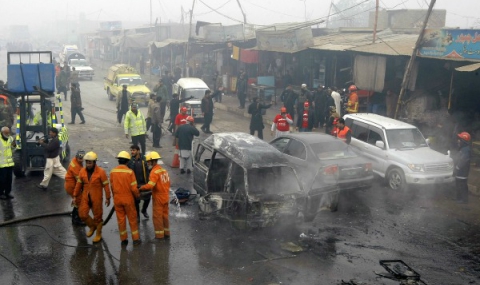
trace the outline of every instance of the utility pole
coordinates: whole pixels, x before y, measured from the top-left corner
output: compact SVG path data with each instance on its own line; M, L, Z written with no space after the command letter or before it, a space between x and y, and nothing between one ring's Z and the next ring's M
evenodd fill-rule
M329 10L326 21L326 28L330 27L329 26L329 19L330 17L333 4L333 1L335 0L332 0L330 5Z
M152 25L152 0L150 0L150 28Z
M244 21L244 25L248 24L247 23L246 15L245 12L244 12L239 0L236 0L239 7L243 16Z
M376 39L377 29L378 18L379 8L379 0L376 0L376 6L375 17L373 33L373 39L372 43L375 43Z
M402 98L408 86L410 80L411 72L413 68L417 53L421 42L424 36L426 27L428 23L431 13L436 2L436 0L431 0L423 25L411 56L406 69L404 75L399 96L398 97L394 118L395 119L397 118L399 107L402 101Z
M192 21L194 8L196 0L193 0L192 3L192 8L190 11L189 30L189 34L187 42L185 48L184 68L184 75L188 77L189 76L190 76L188 69L188 60L190 44L191 39L192 35Z

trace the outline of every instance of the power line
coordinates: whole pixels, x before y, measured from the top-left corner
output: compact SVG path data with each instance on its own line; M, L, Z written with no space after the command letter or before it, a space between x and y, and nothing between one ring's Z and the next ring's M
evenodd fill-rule
M273 10L269 8L262 6L259 5L251 2L249 1L245 1L245 0L243 1L249 4L265 10L278 14L291 17L300 19L300 18L304 19L302 18L304 17L300 17L288 14Z
M199 0L199 2L200 2L206 6L208 8L220 15L231 20L236 22L244 24L243 23L243 21L238 20L222 13L211 7L204 2L205 1Z
M213 10L209 10L211 11L195 14L193 15L195 16L199 16L209 14L215 11ZM216 10L218 10L222 8L230 2L231 2L231 0L227 0L225 3L215 9Z

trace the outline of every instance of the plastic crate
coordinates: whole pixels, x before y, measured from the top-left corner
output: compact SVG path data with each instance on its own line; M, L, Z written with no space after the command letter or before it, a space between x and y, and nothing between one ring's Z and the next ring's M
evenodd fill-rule
M31 94L34 90L33 86L41 87L42 90L49 92L55 92L55 69L54 64L47 64L41 63L39 64L11 64L7 66L7 73L8 87L9 91L16 93L24 93Z

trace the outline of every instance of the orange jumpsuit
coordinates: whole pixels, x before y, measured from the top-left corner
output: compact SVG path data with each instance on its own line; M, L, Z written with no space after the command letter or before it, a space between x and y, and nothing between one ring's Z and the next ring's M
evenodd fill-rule
M169 200L170 180L167 171L157 164L152 169L149 176L149 180L148 184L142 186L139 190L152 190L152 196L153 204L152 208L153 214L153 221L155 232L155 238L163 238L166 236L170 237L169 222Z
M346 111L349 113L358 113L358 105L359 105L357 92L352 92L349 96L348 102L347 103L347 107Z
M119 165L110 172L110 184L113 195L113 199L121 241L128 239L126 221L126 216L128 218L133 241L140 239L138 230L137 217L137 213L135 205L134 196L138 198L140 194L137 185L136 178L134 172L125 165Z
M73 199L74 195L74 191L78 177L79 173L83 166L78 162L76 158L73 158L69 165L65 178L65 182L64 187L68 195L70 195ZM79 196L75 199L75 204L80 206L81 199L81 195L77 195Z
M109 186L109 182L105 170L95 164L95 168L89 180L87 170L85 167L81 169L74 192L74 197L81 195L81 201L79 207L79 215L82 221L83 221L91 228L97 227L97 225L103 221L103 204L102 206L103 196L102 187L104 190L106 195L106 199L109 200L111 195ZM90 207L94 215L94 220L89 215Z

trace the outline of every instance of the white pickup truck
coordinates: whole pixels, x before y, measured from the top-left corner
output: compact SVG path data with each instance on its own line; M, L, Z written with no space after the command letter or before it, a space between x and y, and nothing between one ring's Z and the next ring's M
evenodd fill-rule
M76 71L78 71L80 80L81 79L85 79L92 80L94 75L94 69L93 69L85 58L73 58L69 57L69 64L70 68L74 67ZM74 53L72 56L75 55Z

